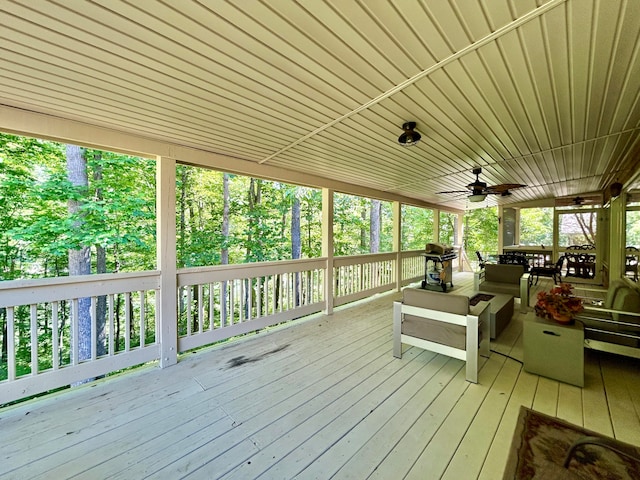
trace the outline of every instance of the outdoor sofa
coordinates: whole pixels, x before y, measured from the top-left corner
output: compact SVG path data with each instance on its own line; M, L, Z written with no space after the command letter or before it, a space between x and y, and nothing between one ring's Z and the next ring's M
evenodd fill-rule
M484 269L474 273L474 288L476 292L483 292L509 294L520 299L521 312L526 312L529 305L529 299L530 285L528 280L529 274L525 272L525 268L523 265L507 264L492 264L486 263Z
M402 343L466 361L466 381L477 383L479 355L489 357L489 341L490 306L488 302L481 302L471 307L467 296L410 288L403 290L403 302L394 302L393 311L393 353L395 357L402 358Z
M640 358L640 287L624 279L618 279L611 282L607 290L605 299L601 304L588 298L584 299L585 310L577 316L576 320L582 322L584 326L585 346L589 348L633 357Z

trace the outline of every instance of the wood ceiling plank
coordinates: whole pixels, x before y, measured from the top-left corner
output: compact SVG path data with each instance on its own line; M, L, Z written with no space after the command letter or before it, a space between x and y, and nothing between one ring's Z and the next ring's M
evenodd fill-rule
M487 204L561 193L608 183L615 172L630 172L638 160L640 114L640 2L583 2L575 0L509 0L502 2L453 1L443 2L304 0L295 3L252 0L246 2L147 0L6 0L0 3L0 100L6 104L192 146L196 148L259 161L272 157L270 164L363 184L384 191L410 192L418 198L465 206L467 201L443 199L432 192L463 187L473 179L470 170L475 165L483 166L483 179L492 184L514 181L534 185L508 199L491 199ZM424 141L412 149L400 149L396 141L402 121L416 120ZM429 74L407 86L403 82L422 71ZM236 141L243 128L252 134L248 141ZM492 40L474 49L474 42Z
M316 92L318 97L326 95L326 103L337 102L339 112L354 106L354 97L363 102L368 98L359 87L363 82L363 76L353 74L350 83L342 76L331 71L298 46L285 41L279 33L278 23L283 21L274 12L257 3L246 12L260 17L261 23L247 17L242 23L251 23L245 29L251 32L251 36L234 25L232 21L240 22L239 18L244 15L245 10L229 5L217 4L215 9L210 10L201 5L193 3L184 3L180 12L170 5L161 7L150 2L141 2L131 5L110 0L93 0L141 25L147 25L153 30L166 30L165 34L171 42L176 42L188 51L197 52L204 63L211 63L221 66L238 65L244 68L243 74L257 78L268 75L279 85L286 85L308 93L309 89ZM231 18L224 18L225 8L234 14Z
M620 17L621 2L595 2L595 15L592 31L592 44L590 61L591 75L589 98L589 109L587 118L586 133L587 139L607 133L601 129L601 122L604 103L607 99L607 93L612 72L612 63L615 58L614 46L616 42L616 34Z
M62 8L46 12L59 14L63 17L60 21L16 5L10 12L28 14L31 21L46 22L58 22L54 31L49 31L48 36L68 52L82 51L87 62L99 57L102 62L109 63L118 69L127 71L141 77L147 82L162 82L168 90L183 88L190 94L212 101L219 97L227 97L241 104L252 93L271 109L284 111L295 105L307 116L319 118L324 122L334 117L336 112L323 103L315 102L309 97L300 97L295 91L283 89L283 85L271 82L268 86L248 76L234 76L226 66L217 64L215 70L206 70L199 65L191 64L173 55L169 57L160 55L157 49L144 42L136 42L115 30L121 23L127 21L115 15L108 20L115 25L108 27L96 22L79 15ZM86 29L74 28L74 36L70 37L59 33L68 29L76 22L82 22ZM238 89L240 78L242 79L242 87ZM114 39L118 39L122 44L114 43ZM291 97L299 99L294 104ZM138 49L133 49L133 42Z
M379 1L375 2L360 2L361 7L392 33L397 48L416 65L418 71L424 70L437 62L429 44L425 41L423 34L425 26L420 24L416 29L410 20L416 15L424 14L418 2L414 3L386 1ZM429 34L429 38L432 42L436 34L433 30ZM414 72L407 75L408 78L418 72Z
M527 136L527 142L534 147L534 151L548 149L552 144L549 138L547 127L543 114L540 96L536 90L532 75L533 74L527 51L525 47L523 38L526 34L533 35L535 31L539 42L543 41L537 34L538 30L531 26L534 20L516 31L508 39L504 37L497 41L501 47L509 75L510 80L513 84L516 101L526 118L526 125L529 129L522 128Z
M129 113L134 115L138 112L144 112L152 124L161 119L177 127L183 127L185 132L200 132L204 134L210 131L212 126L227 129L231 132L235 129L241 129L245 126L243 121L236 120L237 110L219 108L215 110L210 110L208 115L201 114L186 107L167 108L166 104L146 102L140 98L129 95L127 90L122 90L116 93L111 92L107 87L113 87L99 78L94 79L92 84L85 84L80 82L62 68L55 64L47 64L41 69L35 69L33 65L27 66L22 64L23 58L14 52L0 49L7 59L14 57L12 67L4 70L4 74L18 80L23 79L28 80L42 91L53 90L60 92L65 95L77 96L85 101L86 108L90 109L95 104L110 105L115 112ZM258 130L252 131L256 141L265 143L267 147L274 149L291 140L291 135L285 136L286 130L279 132L275 128L263 133ZM273 141L277 138L281 138L277 144Z
M573 3L568 4L569 19L568 23L569 31L569 42L571 81L572 98L574 98L572 119L573 129L573 141L578 142L587 138L587 117L590 107L589 100L591 65L590 59L593 39L592 33L592 19L594 7L594 2L587 2L583 4Z

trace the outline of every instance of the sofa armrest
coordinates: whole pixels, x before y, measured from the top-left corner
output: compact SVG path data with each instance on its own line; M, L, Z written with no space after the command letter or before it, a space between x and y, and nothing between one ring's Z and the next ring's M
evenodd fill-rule
M480 289L480 283L484 280L485 276L485 271L483 268L482 270L474 272L474 291L479 291Z
M526 313L529 307L530 285L529 278L530 274L525 272L520 278L520 300L521 312Z
M401 332L402 320L402 302L395 301L393 304L393 353L394 357L401 358L402 356Z

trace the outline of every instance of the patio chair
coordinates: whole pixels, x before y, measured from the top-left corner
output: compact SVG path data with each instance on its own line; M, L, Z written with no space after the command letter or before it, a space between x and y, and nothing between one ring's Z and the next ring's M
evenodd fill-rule
M565 256L561 256L555 264L548 265L546 264L532 267L529 272L529 284L531 287L535 276L535 284L537 285L540 276L553 278L554 283L560 283L561 279L561 272L563 264L565 261Z
M594 278L595 274L595 255L583 253L574 253L575 250L571 252L567 251L564 256L565 256L567 263L566 277L587 278Z
M477 251L475 252L479 262L479 266L481 270L482 269L485 267L486 262L479 251Z
M640 290L637 286L629 284L628 280L616 279L611 282L606 292L606 297L602 303L597 302L593 303L593 299L585 298L584 311L576 316L575 320L583 323L584 327L585 345L589 348L640 358Z
M490 325L490 304L484 301L470 307L468 296L449 294L420 289L406 288L403 293L403 302L394 302L393 311L393 353L395 357L402 358L402 344L406 344L466 361L466 381L477 383L479 355L489 357Z
M640 251L635 247L627 247L626 249L627 253L625 261L625 275L630 274L632 279L637 282L638 280L638 267Z
M521 265L525 268L525 273L529 271L530 264L528 260L524 254L518 253L509 253L505 254L499 254L498 264L506 264Z

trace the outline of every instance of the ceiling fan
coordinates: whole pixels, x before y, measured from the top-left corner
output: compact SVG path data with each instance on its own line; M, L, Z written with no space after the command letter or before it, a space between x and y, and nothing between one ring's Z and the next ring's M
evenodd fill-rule
M555 207L579 207L586 206L603 205L603 196L601 192L594 192L592 193L583 193L582 195L576 196L560 197L555 199Z
M471 193L467 197L470 202L481 202L490 194L505 196L511 195L510 190L525 187L527 185L511 183L506 183L490 186L479 180L479 176L482 171L480 167L473 168L473 172L476 176L476 180L466 186L467 190L437 192L437 194L466 193L470 191Z

